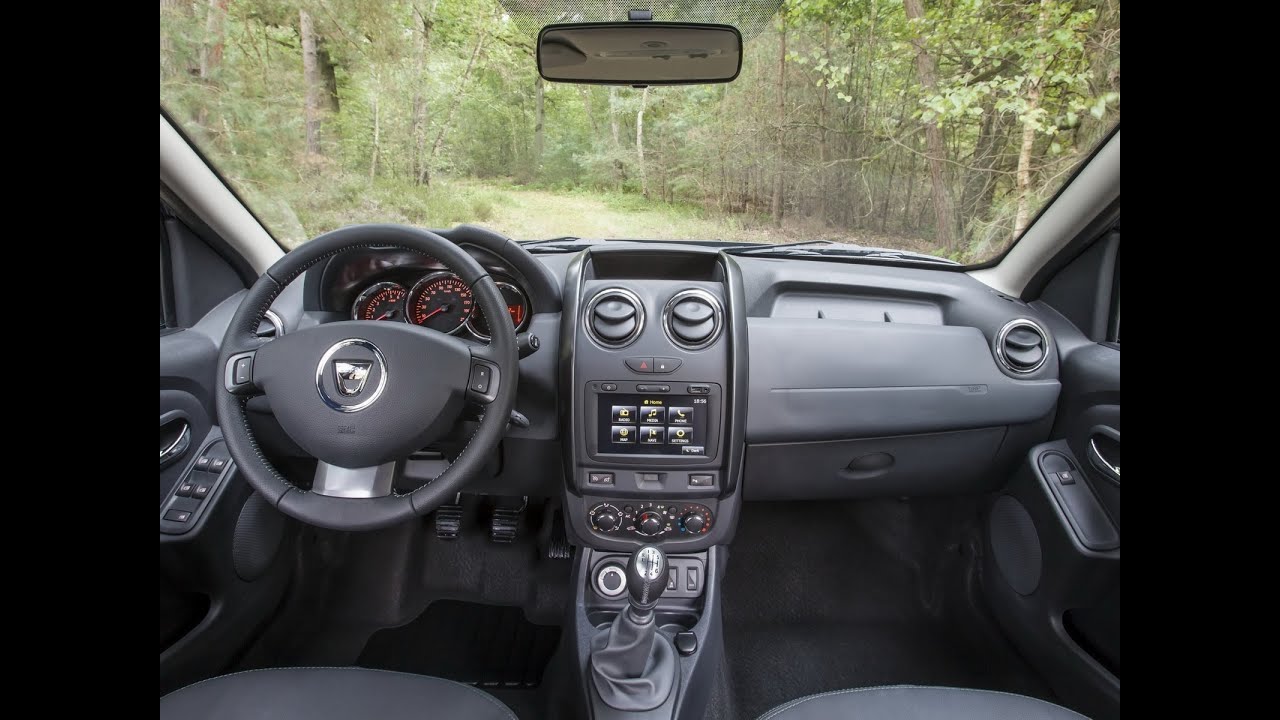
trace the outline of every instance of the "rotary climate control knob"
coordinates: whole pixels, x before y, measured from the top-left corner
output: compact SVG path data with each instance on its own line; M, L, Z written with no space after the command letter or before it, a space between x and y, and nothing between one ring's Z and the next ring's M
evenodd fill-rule
M707 525L707 518L704 513L697 511L691 511L683 516L681 520L683 526L686 532L693 533L700 533Z
M664 524L662 515L655 511L646 511L641 513L638 519L638 532L643 535L648 536L653 536L658 534L662 531Z
M620 525L620 514L616 507L605 503L593 507L590 512L592 525L594 529L603 532L610 532L616 530Z

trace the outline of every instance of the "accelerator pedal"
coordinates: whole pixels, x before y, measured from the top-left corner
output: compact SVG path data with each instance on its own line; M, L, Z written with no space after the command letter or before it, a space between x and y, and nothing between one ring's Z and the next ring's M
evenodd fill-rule
M572 557L572 547L568 540L565 526L563 513L558 510L554 513L551 531L547 540L546 557L552 560L566 560Z

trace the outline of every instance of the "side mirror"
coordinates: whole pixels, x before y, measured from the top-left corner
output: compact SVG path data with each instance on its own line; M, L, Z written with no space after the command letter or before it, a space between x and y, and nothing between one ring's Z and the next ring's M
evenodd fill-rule
M538 69L541 76L548 81L588 84L626 85L666 85L720 83L733 81L741 70L743 39L737 29L730 25L651 22L611 22L548 25L539 32L537 48Z

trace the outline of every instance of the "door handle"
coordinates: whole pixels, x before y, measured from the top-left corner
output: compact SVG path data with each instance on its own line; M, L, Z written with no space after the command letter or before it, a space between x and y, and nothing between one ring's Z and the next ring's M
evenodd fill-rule
M176 419L161 426L160 457L160 467L162 468L172 463L184 454L190 446L191 436L191 429L189 423L184 419Z
M1120 434L1112 428L1104 426L1095 426L1091 431L1087 453L1090 463L1102 474L1108 479L1118 485L1120 481Z

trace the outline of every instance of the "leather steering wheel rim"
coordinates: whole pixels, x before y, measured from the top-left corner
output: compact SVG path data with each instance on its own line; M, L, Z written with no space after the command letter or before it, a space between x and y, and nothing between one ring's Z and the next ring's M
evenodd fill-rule
M316 325L269 341L257 337L257 329L272 303L289 283L319 262L352 248L393 247L416 252L440 261L468 285L487 318L506 318L506 305L495 282L475 259L446 238L419 228L390 224L351 225L322 235L289 252L266 271L247 292L228 326L219 355L216 410L229 452L248 483L280 511L302 522L338 530L366 530L390 526L429 513L451 498L481 470L505 434L517 391L518 359L514 328L509 323L490 322L491 339L486 347L409 323L352 321ZM483 417L467 444L444 473L410 493L363 497L342 497L303 490L289 482L265 457L249 424L246 408L249 396L265 393L285 432L322 463L332 447L340 469L402 461L423 439L455 425L462 401L484 402ZM337 347L367 336L383 346L372 363L370 388L356 391L373 399L357 411L326 399L327 363ZM442 410L425 429L392 427L391 421L408 416L424 424L434 398ZM487 392L478 394L470 387L471 371L480 364L493 372ZM251 357L252 381L236 383L236 360ZM311 357L322 347L328 347L312 375ZM418 357L439 357L439 363L419 362ZM302 397L304 381L311 383L309 397ZM285 394L278 409L273 391Z

